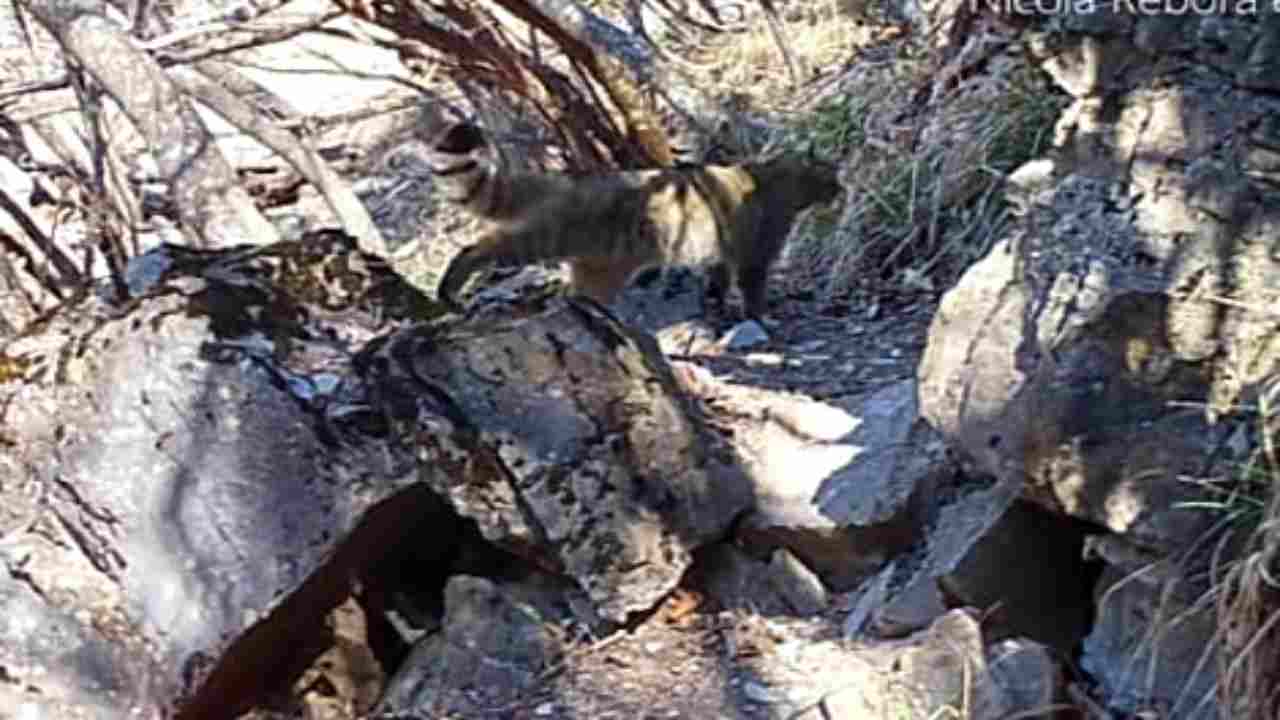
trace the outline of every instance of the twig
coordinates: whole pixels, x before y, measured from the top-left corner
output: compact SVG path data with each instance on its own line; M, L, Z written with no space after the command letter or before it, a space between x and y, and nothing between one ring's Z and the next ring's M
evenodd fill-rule
M199 99L205 105L252 138L274 151L319 191L326 203L339 219L347 232L358 239L361 249L379 255L386 255L386 242L364 206L349 187L313 149L304 144L292 134L273 125L260 115L248 104L217 82L196 74L178 73L172 78L188 94ZM216 71L216 67L207 68Z
M37 261L28 250L6 234L0 232L0 243L16 255L22 257L26 260L31 271L49 291L60 297L64 296L63 288L71 284L79 284L83 282L82 276L71 261L40 229L17 202L12 199L4 189L0 186L0 208L9 214L28 236L31 241L52 264L57 273L58 278L40 270L44 264Z
M230 44L217 48L206 48L190 51L184 54L172 54L156 53L156 60L160 66L166 68L178 65L191 64L223 55L285 41L301 34L319 29L323 24L343 15L344 11L332 11L300 23L268 31L246 40ZM0 99L36 93L65 89L71 86L71 77L69 73L54 79L28 83L0 92ZM150 50L146 43L138 43L141 49ZM242 31L249 31L241 26L232 29Z
M783 56L784 61L787 65L793 88L798 88L802 82L798 64L784 35L777 11L772 0L759 0L765 15L767 24L774 41L778 46Z
M1072 701L1078 706L1083 708L1088 712L1088 716L1096 720L1113 720L1113 716L1103 708L1086 693L1079 685L1072 683L1067 688L1067 693Z

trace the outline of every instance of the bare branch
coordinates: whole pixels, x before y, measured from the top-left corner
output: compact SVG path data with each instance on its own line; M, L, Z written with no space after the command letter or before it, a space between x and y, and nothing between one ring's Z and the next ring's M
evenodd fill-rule
M333 11L299 23L254 32L248 38L234 42L229 42L212 48L204 47L183 52L156 52L155 61L165 68L186 64L190 64L213 58L284 41L305 33L320 29L322 25L345 13L339 11ZM0 99L69 88L70 76L65 74L54 79L28 83L13 88L0 91ZM236 26L235 31L252 31L252 27Z
M57 273L56 276L46 270L47 264L39 261L28 250L7 234L0 232L0 243L6 251L24 259L28 268L46 289L58 297L64 297L66 288L82 284L83 278L71 260L44 234L19 203L12 198L0 186L0 209L10 215Z
M108 110L101 89L94 85L81 82L72 82L80 103L81 115L88 128L87 136L92 145L86 150L90 160L84 176L90 178L93 197L102 198L102 209L108 208L113 212L103 213L102 222L109 222L112 216L123 225L136 248L139 244L136 238L136 227L140 224L142 215L140 202L127 181L125 166L110 142L112 135L108 129ZM80 73L74 73L72 78L84 78ZM60 128L67 129L67 123L61 123Z
M347 232L358 239L363 250L380 255L386 255L386 243L364 206L349 187L312 148L307 147L292 134L267 121L250 105L219 83L233 69L220 64L202 63L199 69L210 74L211 80L192 73L179 71L174 73L174 81L188 93L242 131L278 154L309 182L318 189Z
M793 87L798 88L803 80L795 56L785 38L777 11L772 0L759 0L761 6L766 17L766 23L775 43L779 48L788 69Z
M640 43L632 42L630 36L571 0L495 0L505 9L549 36L572 58L583 65L602 86L627 123L627 139L646 156L638 162L629 159L628 164L646 164L671 165L674 158L659 120L644 99L641 84L648 76L649 52Z
M76 62L107 92L143 135L154 154L162 176L170 183L169 192L187 233L209 245L220 246L248 242L270 242L279 239L275 229L259 214L214 143L213 137L188 102L154 59L135 48L121 29L102 14L102 6L93 0L19 0L29 13L58 39L70 59Z
M282 8L294 0L249 0L224 8L220 8L201 17L188 20L186 28L172 30L169 18L158 13L152 16L154 26L158 26L172 40L163 40L163 36L149 40L143 45L149 49L174 42L179 42L191 36L207 32L217 32L245 24ZM131 14L133 18L135 35L143 36L139 31L148 19L145 14L146 0L139 0L139 5ZM107 0L126 13L126 0Z

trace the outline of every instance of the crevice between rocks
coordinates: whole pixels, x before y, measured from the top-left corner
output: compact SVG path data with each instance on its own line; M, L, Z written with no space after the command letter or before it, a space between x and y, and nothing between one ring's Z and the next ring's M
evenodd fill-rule
M326 616L359 589L366 598L382 593L408 542L427 537L450 540L447 544L417 555L420 560L435 560L441 573L431 573L428 568L415 567L413 574L420 578L440 577L440 588L457 549L457 533L446 524L451 517L456 532L465 522L453 513L446 503L425 485L414 485L371 507L331 558L267 615L231 644L208 672L185 702L176 716L177 720L225 720L262 703L272 693L288 687L328 647ZM408 649L381 641L385 659L393 659ZM432 528L429 535L421 532L428 523Z

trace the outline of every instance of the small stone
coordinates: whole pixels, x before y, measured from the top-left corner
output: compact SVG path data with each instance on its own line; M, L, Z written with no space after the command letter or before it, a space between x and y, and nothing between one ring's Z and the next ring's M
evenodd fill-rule
M810 616L818 614L828 606L828 599L826 590L818 576L801 561L785 548L779 548L774 551L769 564L769 578L775 588L790 606L801 616Z
M777 697L773 691L761 684L752 681L748 681L743 684L742 689L745 696L753 702L764 704L771 704L777 702Z
M536 707L534 711L535 716L546 717L552 715L555 709L555 706L553 702L544 702Z
M764 344L769 340L769 335L766 329L754 320L747 320L733 326L720 341L720 345L727 349L734 350L745 350Z

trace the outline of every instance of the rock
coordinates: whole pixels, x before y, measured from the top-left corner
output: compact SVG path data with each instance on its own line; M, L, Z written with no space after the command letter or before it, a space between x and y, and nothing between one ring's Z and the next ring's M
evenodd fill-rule
M986 648L987 662L993 683L1006 700L1011 714L1026 713L1028 718L1044 713L1063 694L1062 673L1051 651L1047 646L1022 638L1010 638L991 644Z
M1017 488L1006 485L979 491L972 491L957 500L942 507L926 534L926 544L923 555L913 566L910 580L894 592L889 603L873 613L871 623L876 627L883 627L891 633L898 633L918 625L922 621L933 622L926 614L934 609L933 594L939 592L937 580L957 568L974 545L999 522L1004 513L1015 501Z
M731 351L742 351L758 347L768 342L770 338L767 330L755 320L747 320L737 324L726 333L717 343L720 348Z
M451 578L445 588L445 616L442 633L422 639L388 684L374 714L401 714L432 716L444 711L464 714L513 701L537 682L540 676L560 655L561 643L553 629L564 617L547 614L545 608L555 604L555 598L545 598L546 602L534 604L485 579L461 575Z
M1212 381L1215 363L1205 351L1217 343L1212 329L1194 318L1202 310L1170 292L1115 239L1126 227L1103 207L1105 192L1096 184L1077 180L1070 214L1095 213L1109 223L1097 236L1075 234L1051 239L1055 211L1041 209L1031 215L1044 234L1000 246L974 267L946 297L932 327L928 348L920 367L922 414L984 470L1000 478L1028 478L1027 496L1047 506L1163 548L1185 544L1205 529L1205 513L1178 507L1197 493L1178 477L1203 474L1202 462L1232 428L1208 424L1202 411L1170 403L1177 398L1236 393ZM1144 251L1160 256L1197 257L1194 244L1185 252L1149 244Z
M981 629L975 619L964 611L954 610L937 619L929 629L918 634L887 655L880 651L880 658L851 663L862 667L850 676L844 687L822 697L819 717L840 720L873 717L904 717L919 718L940 717L966 709L966 717L995 720L1006 714L1012 704L993 681L984 651Z
M863 591L868 594L858 602L859 610L872 598L879 598L879 602L867 603L866 613L872 621L870 629L879 636L889 638L902 637L926 627L948 610L942 595L934 578L919 580L908 585L888 602L884 602L888 590L884 584L887 580L876 577L877 584Z
M139 295L121 308L91 294L0 347L1 507L0 557L23 582L1 600L15 643L4 642L4 663L16 673L36 663L65 669L30 681L32 712L61 718L67 709L126 708L143 715L178 706L189 720L238 713L288 684L326 649L309 641L322 632L325 616L353 595L353 585L425 522L442 534L439 557L426 553L424 575L460 567L455 511L523 560L520 575L541 567L580 586L555 589L559 609L592 626L650 607L676 585L697 546L721 535L750 501L750 490L730 451L706 431L650 339L631 332L594 307L554 300L547 311L464 334L440 309L342 234L326 230L297 243L209 252L166 246L147 258L152 271L136 275ZM65 662L57 647L106 658L96 666Z
M87 612L64 601L56 604L40 594L41 587L12 573L22 567L9 560L10 570L0 577L0 663L5 669L6 681L0 685L0 706L17 718L125 717L157 712L157 697L173 691L170 671L156 663L143 642L144 638L111 616L110 608L104 608L96 619L110 623L99 630L89 626ZM93 574L92 568L72 568L69 563L67 570L77 573Z
M1000 241L942 301L920 369L922 414L992 475L1027 474L1040 500L1123 533L1145 533L1152 543L1176 545L1201 530L1169 508L1187 495L1175 478L1218 439L1209 422L1252 393L1269 371L1278 320L1247 309L1273 306L1280 294L1273 282L1280 260L1268 253L1280 208L1269 200L1275 174L1263 157L1280 133L1277 98L1238 85L1223 93L1219 78L1255 65L1245 56L1218 55L1220 48L1268 44L1274 32L1274 13L1164 17L1101 12L1070 15L1071 42L1040 46L1046 69L1075 100L1057 127L1060 148L1052 181L1027 184L1025 222L1013 237ZM1207 412L1171 405L1172 398L1209 398ZM1168 53L1196 59L1168 64L1134 61L1135 57L1166 58ZM1224 306L1207 299L1228 289L1232 302ZM1098 102L1099 94L1115 89L1116 102ZM1143 476L1140 491L1123 480ZM1229 144L1237 128L1251 128ZM1174 185L1186 192L1163 192Z
M1166 704L1170 717L1243 716L1233 708L1219 708L1192 667L1218 667L1216 637L1203 631L1211 622L1193 601L1200 589L1187 581L1206 568L1187 548L1212 544L1213 514L1190 505L1202 492L1185 478L1238 478L1235 461L1221 452L1253 412L1240 409L1267 391L1280 357L1280 317L1267 310L1280 302L1279 206L1274 193L1280 178L1280 100L1273 91L1277 18L1274 6L1219 13L1136 13L1115 5L1069 12L1032 32L1032 52L1072 103L1057 124L1052 172L1041 162L1013 173L1020 220L942 299L919 370L921 413L979 472L1055 513L1073 516L1115 535L1090 545L1107 568L1098 592L1097 620L1085 643L1085 656L1113 707L1133 713L1148 700ZM1249 687L1258 698L1275 696L1275 681ZM1275 678L1273 662L1254 678ZM1235 651L1253 635L1246 623ZM1275 613L1271 605L1256 609L1258 619ZM1161 575L1162 589L1147 585L1152 574ZM1221 626L1241 628L1235 618Z
M418 424L438 430L439 442L417 442L415 460L425 469L423 480L464 516L477 522L483 537L546 568L573 577L605 620L621 622L632 612L648 609L675 587L698 545L723 535L732 520L751 503L751 489L730 447L708 431L650 337L629 329L595 303L556 299L541 314L488 326L481 337L411 328L391 335L360 362L378 370L371 379L383 387L423 388L434 397Z
M1219 718L1220 714L1214 697L1217 669L1215 659L1218 622L1213 604L1202 602L1203 587L1179 577L1181 571L1167 559L1147 571L1128 571L1109 566L1097 587L1097 616L1092 630L1084 640L1080 657L1081 666L1098 682L1109 709L1131 714L1154 705L1169 709L1167 717L1183 720Z
M780 546L789 549L836 591L846 591L877 570L888 559L915 542L921 518L915 504L927 496L938 477L952 474L943 446L926 426L917 422L914 385L907 381L837 406L797 396L772 395L760 423L737 428L734 440L755 485L756 506L739 525L738 536L752 552L762 554Z
M817 576L785 548L779 548L773 552L769 565L769 580L777 592L782 596L793 611L802 616L816 615L826 608L828 601L826 590Z
M163 247L167 269L150 295L119 309L91 294L0 348L9 369L0 386L8 442L0 444L0 465L17 471L5 494L30 482L42 487L48 513L5 550L9 562L18 562L43 616L67 618L65 631L51 623L32 637L33 642L51 642L54 633L95 638L117 656L118 679L145 656L152 677L138 676L112 697L137 702L140 715L181 702L192 718L203 717L214 704L222 714L245 706L271 686L288 685L280 673L297 644L279 639L319 623L346 596L349 572L378 554L377 542L334 554L368 509L414 480L369 466L354 468L335 460L313 416L289 389L283 369L308 365L315 379L294 374L299 394L316 391L327 372L345 372L350 351L415 305L417 295L339 235L320 235L311 244L213 253ZM52 682L42 697L58 698ZM92 665L70 664L93 676ZM327 273L308 274L328 262ZM272 368L273 353L286 360ZM305 315L297 308L314 301Z

